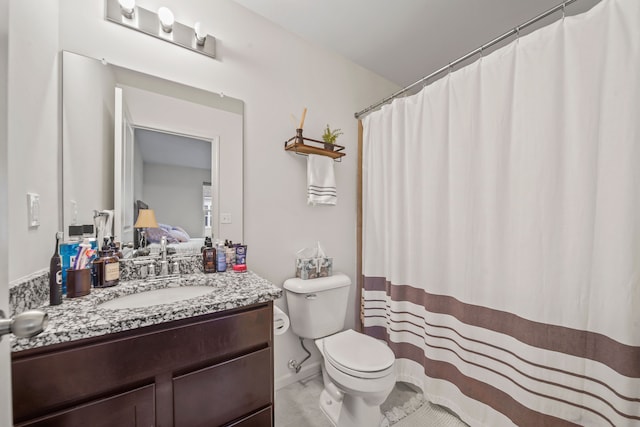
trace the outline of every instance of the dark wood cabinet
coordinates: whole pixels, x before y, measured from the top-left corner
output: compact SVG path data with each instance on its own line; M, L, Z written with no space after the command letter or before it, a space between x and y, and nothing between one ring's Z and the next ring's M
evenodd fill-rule
M181 376L173 379L174 400L175 408L174 415L175 427L209 426L222 425L228 421L237 419L270 405L271 394L269 374L263 367L269 364L270 356L268 350L264 349L257 352L239 357L230 361Z
M256 413L242 419L238 421L228 425L228 427L261 427L267 425L272 422L273 416L273 407L269 407L262 410Z
M15 424L16 427L56 427L77 426L110 427L116 426L123 427L149 427L155 425L154 396L154 387L150 385L141 388L95 401L53 414L23 423Z
M13 353L12 369L14 420L16 426L114 426L171 427L216 426L266 427L273 425L273 369L272 302L112 334Z

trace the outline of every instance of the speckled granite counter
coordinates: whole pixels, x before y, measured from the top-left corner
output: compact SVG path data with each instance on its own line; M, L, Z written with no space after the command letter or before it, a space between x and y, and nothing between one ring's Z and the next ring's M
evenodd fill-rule
M63 298L63 304L56 306L45 305L39 308L49 313L49 324L46 330L36 337L29 339L12 337L11 347L13 352L113 333L221 311L273 300L282 296L282 290L268 281L251 272L241 273L227 272L210 274L199 273L189 274L164 280L132 280L111 288L99 289L93 288L88 296L71 299ZM177 286L211 286L212 292L202 296L168 304L164 304L132 309L113 309L99 308L100 304L122 296L163 288Z

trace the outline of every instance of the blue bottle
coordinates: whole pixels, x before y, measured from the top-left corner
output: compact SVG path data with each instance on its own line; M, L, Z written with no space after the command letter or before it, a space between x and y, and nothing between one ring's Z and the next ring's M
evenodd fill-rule
M225 272L227 267L226 262L226 253L225 248L222 244L218 242L216 249L216 268L217 272Z

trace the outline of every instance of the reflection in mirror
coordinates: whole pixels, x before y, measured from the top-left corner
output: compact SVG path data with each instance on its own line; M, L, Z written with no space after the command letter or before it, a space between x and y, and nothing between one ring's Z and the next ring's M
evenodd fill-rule
M133 241L134 247L145 246L140 244L141 233L136 222L138 218L138 209L151 209L160 218L159 227L163 229L147 234L151 249L156 249L160 239L164 234L170 243L181 243L177 247L184 253L188 248L199 251L204 242L204 236L218 235L218 226L212 226L212 199L211 195L212 175L217 182L217 173L211 169L213 164L217 167L218 147L218 139L206 140L144 128L134 128L133 137L129 142L130 148L125 143L123 158L131 158L132 162L126 162L122 175L123 181L122 207L123 213L123 241L128 242Z
M199 252L204 236L242 242L242 154L243 102L237 100L134 71L68 52L63 53L63 214L65 232L71 224L94 224L94 211L113 211L114 229L104 234L114 234L114 240L137 245L138 237L134 224L140 204L154 210L160 229L150 230L149 242L166 233L178 252ZM220 221L221 215L226 219L224 225Z

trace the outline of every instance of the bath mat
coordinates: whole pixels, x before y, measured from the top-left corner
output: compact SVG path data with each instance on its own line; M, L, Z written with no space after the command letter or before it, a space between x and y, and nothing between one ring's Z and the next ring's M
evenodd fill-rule
M422 394L418 394L401 406L395 407L385 413L385 416L391 425L395 427L461 427L468 426L452 413L441 407L433 404L425 400Z
M384 414L388 421L390 425L394 425L423 406L426 402L422 394L417 394L408 401L401 406L397 406L388 411Z

